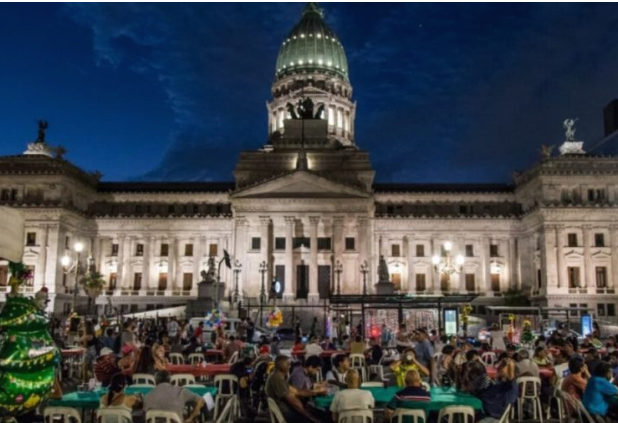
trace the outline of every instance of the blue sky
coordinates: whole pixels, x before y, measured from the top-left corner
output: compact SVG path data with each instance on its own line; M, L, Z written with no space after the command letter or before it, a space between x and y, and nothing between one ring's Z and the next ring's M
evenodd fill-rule
M230 180L240 150L261 148L267 137L266 111L279 45L300 17L303 3L109 3L35 4L0 4L0 155L19 154L36 136L36 121L41 118L49 120L48 141L68 148L66 158L87 170L104 172L104 180ZM379 182L509 182L511 172L534 164L541 144L559 144L564 140L563 119L578 117L578 134L590 147L603 138L602 108L618 95L618 6L611 4L451 4L321 3L328 21L346 47L358 111L356 129L358 146L370 151ZM616 152L616 145L607 145L608 151Z

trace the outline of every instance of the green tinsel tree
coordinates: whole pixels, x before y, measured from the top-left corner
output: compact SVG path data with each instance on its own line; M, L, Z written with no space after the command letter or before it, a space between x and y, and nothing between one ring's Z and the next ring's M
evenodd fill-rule
M526 344L532 344L534 341L534 336L532 332L531 323L530 321L526 320L525 320L523 324L522 332L521 337L521 343Z

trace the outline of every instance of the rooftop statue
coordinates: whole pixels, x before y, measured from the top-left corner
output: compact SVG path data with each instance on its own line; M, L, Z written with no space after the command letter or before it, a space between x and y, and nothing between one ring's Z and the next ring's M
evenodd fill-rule
M566 141L576 141L575 138L576 129L574 128L575 124L578 119L566 119L563 124L563 128L564 127L566 131L565 136L566 134Z
M45 131L48 127L49 126L47 121L43 120L39 120L38 123L38 136L36 141L34 142L39 143L45 143Z
M295 107L292 103L287 103L286 108L292 120L304 119L307 120L317 120L322 118L322 114L325 108L325 105L321 103L315 112L314 111L315 106L313 102L310 98L299 99Z

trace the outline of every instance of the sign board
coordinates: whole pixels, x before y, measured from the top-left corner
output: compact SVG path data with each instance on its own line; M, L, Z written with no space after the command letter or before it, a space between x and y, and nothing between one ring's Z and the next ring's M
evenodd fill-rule
M447 336L456 336L458 333L459 324L458 326L458 309L454 308L447 308L443 310L444 316L444 326L445 332Z
M581 316L581 333L584 337L587 336L593 332L593 325L592 316L587 314Z

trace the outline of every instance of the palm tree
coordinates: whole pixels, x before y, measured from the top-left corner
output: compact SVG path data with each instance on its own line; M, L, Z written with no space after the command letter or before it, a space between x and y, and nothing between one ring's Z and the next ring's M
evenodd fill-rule
M97 271L91 271L85 275L81 282L89 298L89 309L96 300L96 298L100 295L104 288L106 283L101 273Z

